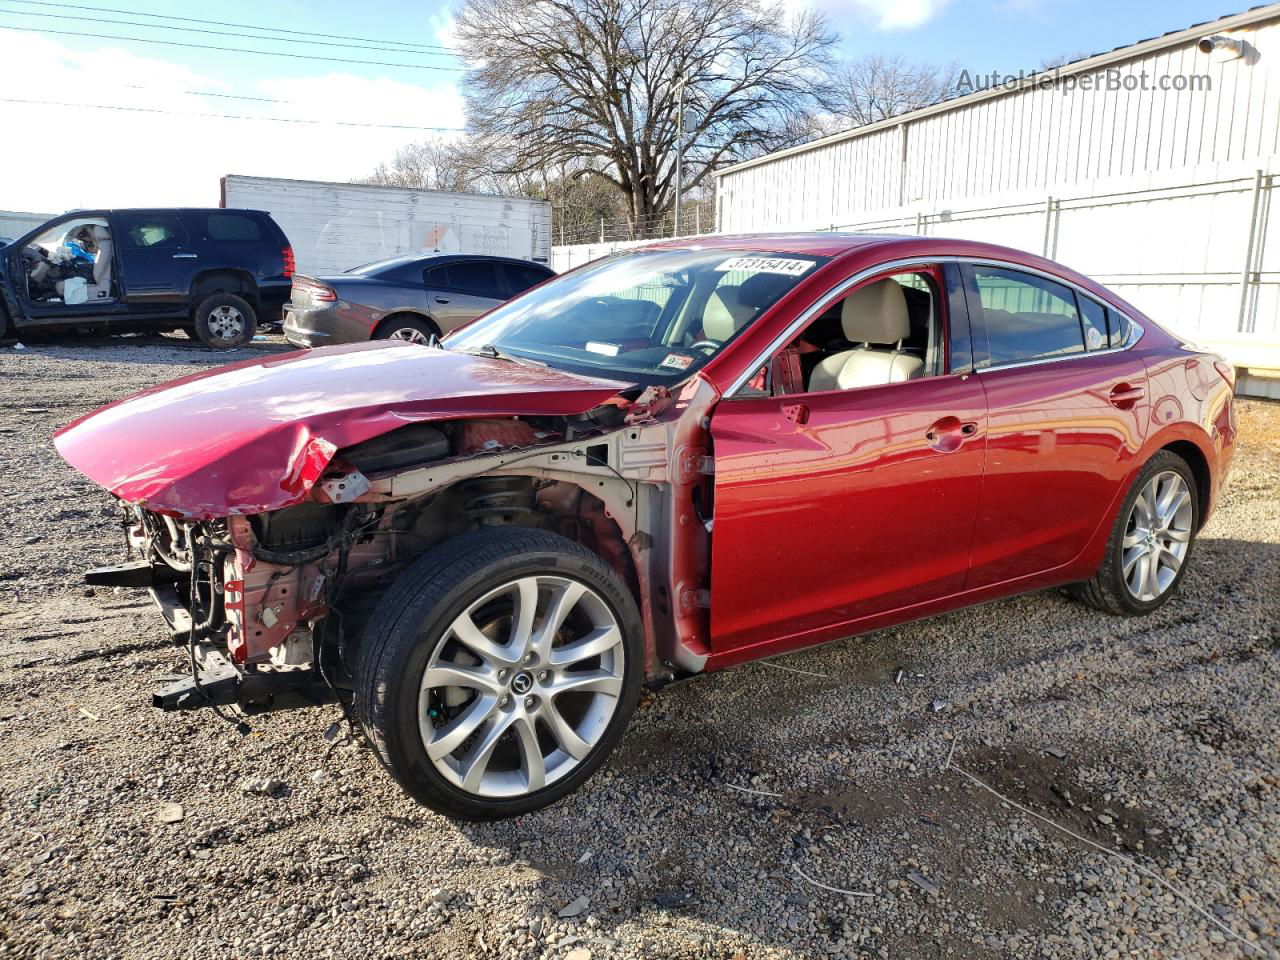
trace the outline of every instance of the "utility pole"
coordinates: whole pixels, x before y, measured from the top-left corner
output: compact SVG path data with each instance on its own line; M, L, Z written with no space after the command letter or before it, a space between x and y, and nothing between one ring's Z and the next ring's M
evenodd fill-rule
M684 142L684 99L685 81L682 77L678 85L676 158L675 173L675 198L673 236L678 237L680 233L680 205L682 189L682 158Z

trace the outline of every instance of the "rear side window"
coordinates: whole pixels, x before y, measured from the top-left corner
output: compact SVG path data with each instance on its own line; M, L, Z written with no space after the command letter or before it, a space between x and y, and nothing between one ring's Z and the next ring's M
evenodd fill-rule
M1052 358L1085 352L1084 336L1074 293L1070 288L1047 279L1017 271L975 266L974 273L985 326L988 354L987 365L1000 365Z
M121 238L125 245L139 249L175 247L186 243L188 239L187 231L176 217L168 215L155 215L139 214L120 216L119 222L123 228Z
M261 239L261 231L259 223L253 218L242 214L224 213L212 213L207 216L206 233L210 240L229 242L253 242Z
M1080 309L1086 348L1091 351L1103 349L1109 347L1109 339L1106 309L1095 301L1085 296L1078 296L1078 302Z
M1110 337L1110 347L1123 347L1128 341L1130 334L1130 322L1126 317L1109 308L1108 314Z
M460 261L428 268L425 272L424 278L427 285L432 288L459 291L502 300L506 296L499 282L499 277L492 263L484 261Z
M508 279L508 285L511 295L520 293L542 282L550 276L549 272L535 267L512 264L502 264L499 269L504 271Z

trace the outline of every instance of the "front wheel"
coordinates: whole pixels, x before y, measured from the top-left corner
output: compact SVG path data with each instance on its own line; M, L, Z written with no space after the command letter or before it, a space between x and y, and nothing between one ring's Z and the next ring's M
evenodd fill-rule
M1151 613L1171 598L1187 569L1199 524L1199 499L1196 478L1184 459L1169 451L1163 451L1151 459L1139 473L1115 520L1101 567L1092 579L1072 589L1076 596L1103 611L1130 616Z
M218 293L205 298L195 309L193 316L193 325L197 338L206 345L214 349L229 349L243 346L251 342L256 331L257 319L253 307L244 299L234 294Z
M552 804L580 786L603 762L621 737L637 701L644 663L643 627L631 592L597 556L565 538L544 531L512 527L488 527L459 536L431 550L405 572L381 601L364 635L354 664L355 704L363 729L383 762L405 790L431 809L461 820L491 820L523 814Z

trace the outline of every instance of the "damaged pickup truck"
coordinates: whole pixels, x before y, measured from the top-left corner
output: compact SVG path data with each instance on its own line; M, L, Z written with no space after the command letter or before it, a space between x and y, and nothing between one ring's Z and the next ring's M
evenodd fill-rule
M1214 357L1189 350L1095 283L1039 258L965 241L823 234L713 239L648 247L591 264L514 299L433 347L391 341L335 347L234 364L146 391L79 419L55 436L60 454L121 501L131 560L89 573L90 583L149 587L192 671L157 691L154 704L168 710L227 704L250 710L338 700L351 707L384 764L409 794L446 815L475 820L517 815L550 804L586 781L620 739L643 685L780 653L1028 589L1080 582L1084 599L1120 613L1148 613L1173 592L1233 447L1229 374ZM1155 423L1149 412L1168 395L1179 414Z

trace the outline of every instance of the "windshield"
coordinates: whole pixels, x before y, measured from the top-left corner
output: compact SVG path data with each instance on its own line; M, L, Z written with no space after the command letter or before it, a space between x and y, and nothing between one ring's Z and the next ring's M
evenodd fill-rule
M350 269L344 272L349 275L372 277L392 268L421 259L419 256L400 256L374 261Z
M511 302L497 308L448 338L446 345L450 350L502 353L577 372L630 380L644 385L676 383L700 367L736 335L828 258L718 249L708 250L643 250L619 254L550 281Z

